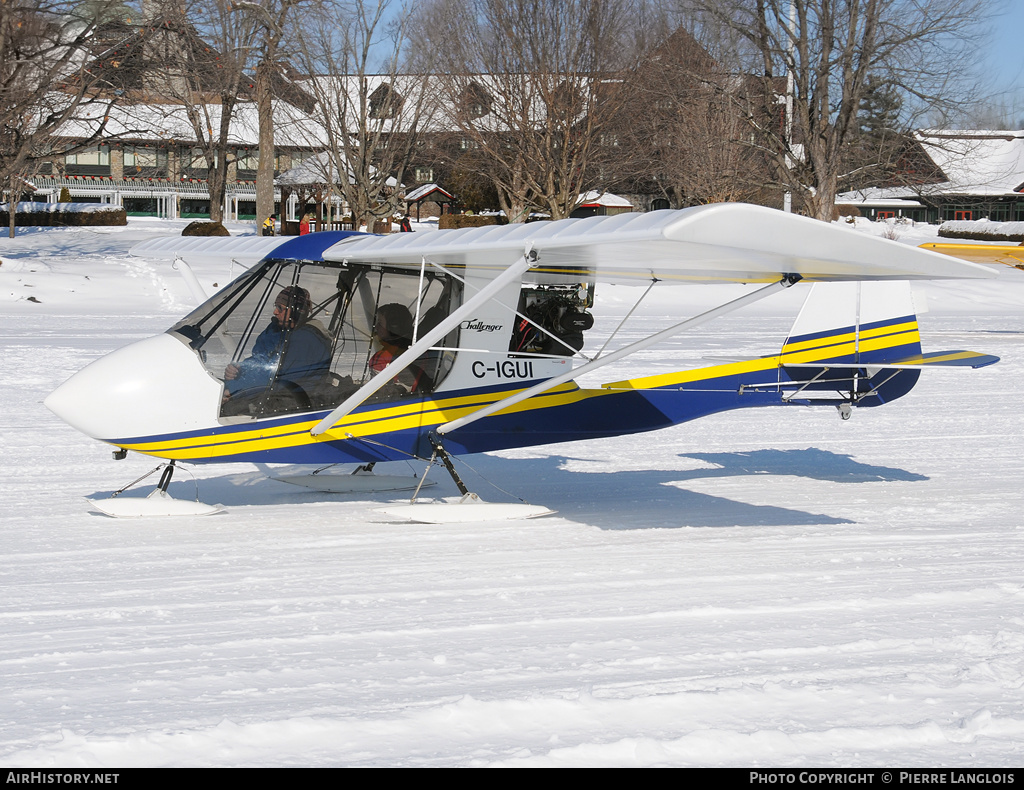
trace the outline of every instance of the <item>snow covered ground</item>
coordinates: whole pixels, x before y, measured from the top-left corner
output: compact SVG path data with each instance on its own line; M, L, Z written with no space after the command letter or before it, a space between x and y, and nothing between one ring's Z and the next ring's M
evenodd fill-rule
M400 524L372 510L395 495L354 498L308 492L272 481L252 465L192 467L203 499L228 506L222 516L118 521L93 512L82 497L106 494L153 468L153 459L110 460L109 448L74 432L42 407L43 397L90 360L131 341L162 331L191 306L178 273L126 256L131 244L184 223L132 219L127 228L44 229L0 241L0 464L0 763L26 766L451 765L1020 766L1024 760L1024 526L1021 386L1024 369L1024 273L1005 270L996 282L926 284L922 332L929 350L966 348L1001 355L1001 364L976 371L933 371L903 400L841 421L832 409L741 410L646 435L469 457L462 469L471 487L490 500L511 499L490 484L559 511L557 516L530 521L435 526ZM798 305L791 292L747 315L731 317L637 356L605 380L699 364L703 355L771 353L778 346ZM662 297L632 331L635 336L716 296L713 288ZM588 341L597 345L636 296L627 289L599 289L598 324ZM207 287L227 281L227 266L197 272ZM934 240L934 229L900 229L906 243ZM180 472L171 493L192 497L194 482ZM450 481L432 471L442 496L455 493Z

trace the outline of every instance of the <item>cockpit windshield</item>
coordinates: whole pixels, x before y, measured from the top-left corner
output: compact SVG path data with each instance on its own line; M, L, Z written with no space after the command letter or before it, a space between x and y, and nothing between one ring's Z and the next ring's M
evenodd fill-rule
M462 285L443 273L318 261L268 260L251 270L168 331L196 350L210 374L224 382L221 418L251 418L334 407L461 304ZM423 396L439 384L451 369L455 353L446 350L457 346L458 328L377 393L373 402Z

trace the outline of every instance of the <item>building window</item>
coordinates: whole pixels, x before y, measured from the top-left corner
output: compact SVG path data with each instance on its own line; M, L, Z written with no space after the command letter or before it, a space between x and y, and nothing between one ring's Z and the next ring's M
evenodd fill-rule
M466 118L472 120L488 115L491 111L492 97L482 86L475 82L471 82L464 90L459 101L460 112Z
M383 83L369 96L370 110L369 114L370 118L379 119L395 118L401 110L403 100L400 94L389 84Z
M109 153L109 148L102 146L66 155L65 160L65 164L76 165L105 165L109 166L110 162Z
M197 171L203 173L204 177L209 168L203 149L199 148L192 148L185 151L183 159L188 163L186 169L190 171Z
M428 167L415 167L415 178L417 182L424 183L428 183L434 181L434 176L433 169Z
M464 137L460 139L460 149L464 151L478 149L479 147L479 142L474 139Z
M167 175L167 169L168 157L166 149L148 147L124 146L124 176L129 177L135 176L148 177L162 177Z
M297 167L310 160L316 159L320 155L316 152L307 150L297 151L285 152L275 155L275 173L278 174Z
M239 149L236 154L236 166L239 171L245 170L254 171L258 170L259 160L258 151L254 150L249 150Z
M989 220L997 222L1002 222L1009 221L1010 217L1010 204L998 203L996 204L992 204L989 213Z
M110 159L109 146L98 146L73 153L65 156L65 170L68 174L85 175L110 175Z
M234 167L236 167L236 177L246 181L250 181L256 178L256 171L259 167L259 151L252 149L239 149L234 156Z

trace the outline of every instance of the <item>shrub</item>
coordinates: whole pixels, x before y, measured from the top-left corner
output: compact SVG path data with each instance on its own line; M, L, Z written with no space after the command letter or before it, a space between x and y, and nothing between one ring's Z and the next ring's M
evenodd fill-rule
M945 238L986 241L1005 242L1011 241L1024 242L1024 222L962 221L946 221L939 227L938 236Z
M127 226L127 216L123 207L109 204L89 203L59 203L21 202L16 205L15 226ZM8 204L0 204L0 226L6 226L9 222Z
M494 215L486 216L463 214L444 214L439 218L438 229L452 229L480 227L503 224L500 217Z
M182 236L230 236L230 232L219 222L197 220L190 223L182 231Z

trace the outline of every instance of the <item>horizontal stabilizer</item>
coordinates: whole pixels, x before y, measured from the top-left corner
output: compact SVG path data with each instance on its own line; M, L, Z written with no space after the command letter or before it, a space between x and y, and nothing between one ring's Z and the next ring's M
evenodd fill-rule
M944 351L926 353L878 364L859 363L839 363L827 362L822 365L807 364L803 365L783 364L782 367L787 368L827 367L831 369L863 369L868 368L872 370L893 369L920 369L927 366L956 367L964 367L979 368L994 364L999 361L999 357L972 351Z

